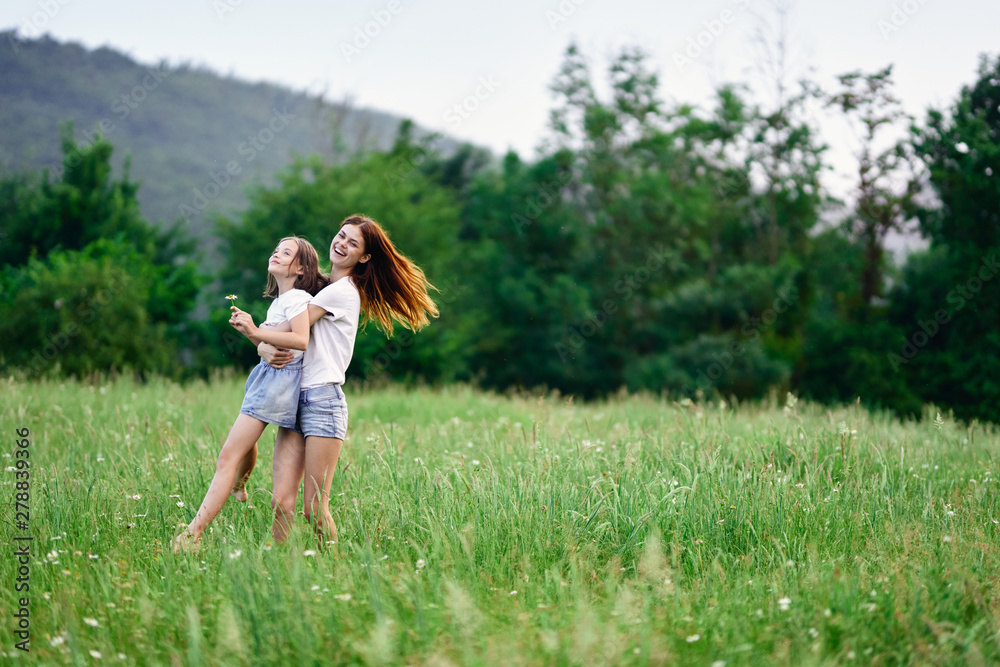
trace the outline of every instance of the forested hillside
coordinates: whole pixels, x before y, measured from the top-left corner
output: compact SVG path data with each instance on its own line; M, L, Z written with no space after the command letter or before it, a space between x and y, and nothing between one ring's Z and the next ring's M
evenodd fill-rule
M509 152L501 161L469 144L447 151L404 120L383 150L345 150L339 161L318 150L290 161L273 183L252 188L245 209L192 220L190 227L157 225L138 208L145 190L164 185L141 175L138 165L188 159L168 125L189 128L192 154L200 156L167 210L198 206L191 193L227 195L278 154L278 138L309 136L308 100L264 85L252 113L233 114L239 84L183 69L171 73L100 141L62 136L62 168L56 176L29 168L0 178L0 339L29 342L0 352L0 370L41 375L86 375L111 369L177 376L209 375L221 366L248 366L258 360L252 347L229 327L228 293L259 319L265 312L266 259L280 238L296 233L313 241L323 257L340 220L357 211L373 215L436 286L441 317L419 335L397 328L391 341L373 325L359 335L347 381L472 382L490 388L547 388L588 398L635 390L739 401L787 392L831 403L855 402L918 416L928 401L962 418L1000 421L1000 266L1000 59L983 56L976 76L947 107L910 119L895 97L891 66L872 72L847 72L826 91L807 81L775 107L734 86L722 86L706 108L663 101L658 78L639 49L624 49L607 64L605 93L588 59L572 45L551 85L555 98L546 150L531 160ZM811 110L819 104L855 127L859 140L853 201L835 202L823 186L828 154ZM929 247L896 266L887 255L886 236L916 222ZM136 170L129 176L113 168L141 112L157 145L132 145ZM171 107L155 101L155 94L185 80L204 93ZM197 145L212 136L198 124L242 125L209 150ZM114 85L90 115L115 114ZM240 138L266 129L272 142L258 148ZM109 52L80 53L80 58L100 62L125 60ZM211 261L195 250L206 237L219 244ZM27 86L32 58L22 52L17 70ZM839 211L833 225L820 221Z
M246 206L245 187L254 184L273 184L273 174L290 163L294 154L341 157L360 148L387 149L401 120L391 114L352 108L344 102L330 103L272 84L246 82L191 65L168 66L164 63L139 63L112 48L90 49L44 37L37 40L19 40L12 31L0 35L5 46L0 53L0 168L9 171L26 171L47 167L54 176L61 175L63 157L59 139L59 124L72 120L77 143L87 147L100 135L115 146L113 164L120 169L127 154L131 156L131 176L141 184L138 197L143 215L154 222L187 218L196 236L207 230L208 206L225 213Z

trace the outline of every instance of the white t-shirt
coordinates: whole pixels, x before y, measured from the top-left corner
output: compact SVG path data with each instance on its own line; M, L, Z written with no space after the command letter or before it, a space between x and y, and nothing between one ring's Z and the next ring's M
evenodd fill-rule
M307 389L331 383L344 384L346 377L346 371L352 358L360 314L360 296L351 276L346 276L326 287L313 298L311 303L324 309L328 312L313 324L310 343L305 353L300 389Z
M307 309L312 297L309 293L304 290L293 288L278 296L271 304L268 309L265 321L259 326L275 326L283 322L289 321ZM303 350L292 350L293 358L297 358L303 354Z

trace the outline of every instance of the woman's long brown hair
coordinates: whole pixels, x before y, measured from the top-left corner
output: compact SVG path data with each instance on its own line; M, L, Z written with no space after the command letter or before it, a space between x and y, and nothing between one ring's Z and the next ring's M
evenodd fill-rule
M428 316L439 317L438 308L428 293L428 289L436 289L426 278L422 270L406 257L398 252L381 226L371 218L361 215L352 215L344 220L341 225L355 225L361 233L364 240L364 253L370 255L369 261L355 265L352 276L360 294L361 306L366 324L373 319L389 337L393 334L393 318L414 332L429 324Z
M323 288L329 284L328 276L324 275L319 268L318 254L312 244L302 237L292 236L281 238L276 247L286 240L295 241L297 245L297 251L294 261L303 268L303 274L297 277L293 288L303 290L314 296ZM276 298L278 294L278 285L274 276L268 273L267 282L263 296L269 298Z

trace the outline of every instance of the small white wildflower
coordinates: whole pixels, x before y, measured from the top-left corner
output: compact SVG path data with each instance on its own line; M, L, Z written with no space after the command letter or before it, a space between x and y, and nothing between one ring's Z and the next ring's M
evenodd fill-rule
M334 596L335 599L343 601L349 601L353 598L352 597L350 593L344 593L342 594L338 594Z
M230 553L229 556L230 559L235 559L239 558L242 554L242 551L237 549Z
M942 538L942 542L945 543L949 543L953 540L952 539L949 535L944 535Z
M312 549L307 549L303 551L303 556L308 557L313 557L316 555L316 551Z
M515 596L518 594L517 590L512 590L509 594L509 596Z
M320 590L320 586L316 585L313 585L311 588L312 591L318 591Z
M94 658L97 659L101 659L102 655L99 651L95 650L89 650L89 654Z
M90 617L86 617L83 619L86 624L91 626L94 627L98 627L99 623L96 619Z
M694 634L687 637L686 640L689 643L693 643L699 641L701 637L700 634Z
M183 502L181 501L179 501L176 503L177 507L182 508L185 506Z
M416 566L419 570L420 569L424 568L426 565L426 561L423 559L417 559L419 560L416 562Z
M789 608L791 603L791 599L787 597L783 597L778 600L779 608L782 611L787 611Z
M134 494L132 497L133 500L138 500L142 498L142 495L140 494Z

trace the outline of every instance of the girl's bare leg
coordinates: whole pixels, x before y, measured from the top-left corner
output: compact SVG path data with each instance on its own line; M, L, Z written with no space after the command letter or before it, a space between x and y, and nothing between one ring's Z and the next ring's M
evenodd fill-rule
M311 436L306 439L305 456L305 489L304 494L306 518L312 523L323 545L328 541L336 542L338 539L336 526L329 509L330 489L343 443L342 439Z
M272 529L272 533L276 542L283 543L292 527L299 486L302 480L305 456L305 444L302 434L290 429L279 428L275 446L273 461L273 481L272 508L275 514Z
M236 481L231 492L232 497L239 502L246 502L248 499L248 494L245 489L248 480L255 466L258 455L258 446L255 442L253 448L241 459L237 468L236 477Z
M233 487L240 462L256 443L266 427L266 423L241 413L237 418L218 457L215 474L204 499L194 519L184 532L177 536L172 542L175 552L194 547L199 541L204 530L215 517L224 505Z

